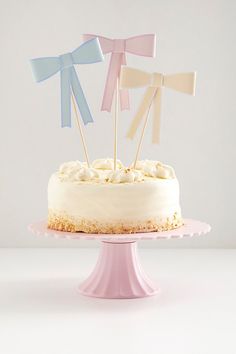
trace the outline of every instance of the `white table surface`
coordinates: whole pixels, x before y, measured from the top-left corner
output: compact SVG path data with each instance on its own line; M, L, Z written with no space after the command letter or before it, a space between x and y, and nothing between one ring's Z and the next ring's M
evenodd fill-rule
M84 297L75 291L77 285L88 276L96 261L98 253L98 249L0 249L0 354L70 354L75 353L88 354L122 354L144 354L148 353L173 354L236 354L236 250L190 250L138 249L145 272L162 288L156 297L131 300L107 300Z

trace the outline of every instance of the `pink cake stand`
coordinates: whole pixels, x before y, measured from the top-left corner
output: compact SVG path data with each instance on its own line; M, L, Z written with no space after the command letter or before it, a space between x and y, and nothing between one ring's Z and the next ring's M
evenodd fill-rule
M101 298L121 299L128 298L139 298L154 295L159 291L156 285L147 277L142 268L137 253L137 241L142 240L165 239L173 239L189 237L196 235L206 234L211 229L208 224L198 221L185 218L183 226L175 230L160 232L156 232L132 234L92 234L64 232L48 229L46 221L38 222L29 225L29 230L37 235L51 236L58 238L74 239L93 240L97 240L101 241L101 245L100 254L96 265L90 276L79 286L79 292L84 295Z

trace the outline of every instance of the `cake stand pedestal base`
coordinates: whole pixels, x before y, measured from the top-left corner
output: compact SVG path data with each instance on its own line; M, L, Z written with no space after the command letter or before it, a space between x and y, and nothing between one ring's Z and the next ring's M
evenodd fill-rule
M84 295L89 296L103 298L127 298L139 298L154 295L156 294L158 290L152 282L147 277L142 269L137 253L137 245L135 241L129 242L112 242L102 241L101 244L100 254L96 265L93 271L86 281L79 286L79 292Z

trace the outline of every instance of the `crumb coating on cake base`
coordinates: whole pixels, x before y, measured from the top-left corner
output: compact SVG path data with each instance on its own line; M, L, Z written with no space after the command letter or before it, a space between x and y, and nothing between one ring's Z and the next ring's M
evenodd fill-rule
M76 220L69 216L65 214L59 214L49 210L48 217L48 228L59 231L70 232L81 232L93 234L128 234L135 233L156 232L172 230L177 228L183 225L183 221L181 217L175 212L172 217L169 217L162 221L153 219L153 220L138 221L134 223L124 222L120 221L113 222L98 222L95 220L86 220L84 219Z

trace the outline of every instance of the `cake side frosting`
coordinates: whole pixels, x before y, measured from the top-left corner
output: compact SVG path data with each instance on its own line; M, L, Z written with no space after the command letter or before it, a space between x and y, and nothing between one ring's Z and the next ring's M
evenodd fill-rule
M73 161L62 165L59 170L50 177L48 188L48 206L49 210L48 221L48 226L54 229L66 231L80 231L90 233L124 233L168 230L182 225L181 212L179 202L179 184L172 167L153 161L139 161L136 169L124 167L121 162L117 163L119 167L115 172L111 169L113 165L111 159L95 160L89 169L84 163Z

